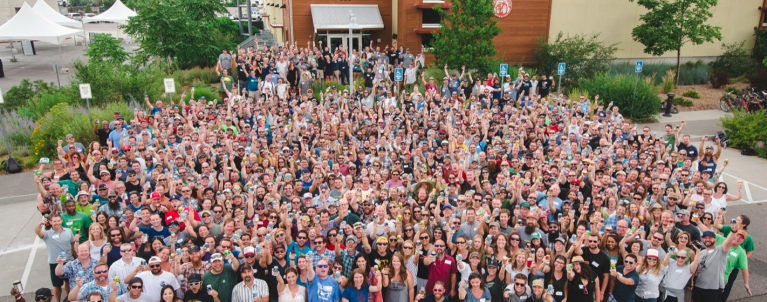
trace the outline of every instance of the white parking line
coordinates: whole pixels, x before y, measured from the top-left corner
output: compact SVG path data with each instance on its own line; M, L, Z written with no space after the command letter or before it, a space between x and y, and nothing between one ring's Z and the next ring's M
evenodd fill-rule
M6 199L22 197L33 196L40 194L38 193L31 193L33 194L28 194L20 195L10 196L0 197L0 201L2 199Z
M36 236L35 235L35 240L32 246L32 249L29 255L21 280L22 284L27 284L27 282L32 265L33 264L37 249L37 247L40 241L40 237Z

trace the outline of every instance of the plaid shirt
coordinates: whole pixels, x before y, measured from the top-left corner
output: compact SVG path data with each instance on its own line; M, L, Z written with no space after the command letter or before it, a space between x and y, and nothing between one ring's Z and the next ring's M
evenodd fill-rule
M355 250L354 254L350 255L347 249L343 249L345 250L341 251L341 255L343 260L343 273L348 279L351 274L351 272L353 268L354 263L354 259L359 252Z
M107 300L112 290L111 284L108 283L106 287L102 287L98 285L95 281L92 281L82 285L83 286L78 293L81 295L83 300L87 300L87 296L92 292L96 291L101 293L102 297L102 300ZM117 297L127 292L124 282L120 282L117 291Z
M76 259L65 264L63 268L65 274L59 277L68 280L70 284L70 288L74 288L76 284L76 280L78 272L82 271L84 276L83 284L89 283L94 280L94 269L98 262L92 259L89 260L88 267L84 267L81 261Z
M323 259L323 257L326 257L332 266L335 260L335 252L331 251L326 248L324 252L324 253L321 254L315 251L311 252L313 253L312 258L312 263L316 265L319 261Z

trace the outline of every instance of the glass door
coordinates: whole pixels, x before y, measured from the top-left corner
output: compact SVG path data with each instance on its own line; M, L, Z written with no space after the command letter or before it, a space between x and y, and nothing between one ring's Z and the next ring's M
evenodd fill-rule
M348 42L347 40L348 34L344 35L345 34L330 34L332 35L328 35L328 44L330 47L331 52L333 52L340 46L344 46L342 47L346 48Z

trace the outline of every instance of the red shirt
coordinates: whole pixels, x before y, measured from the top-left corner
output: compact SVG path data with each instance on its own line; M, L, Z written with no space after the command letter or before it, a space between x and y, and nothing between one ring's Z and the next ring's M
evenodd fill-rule
M446 254L445 254L443 259L441 261L438 257L429 267L429 275L426 287L426 292L429 293L433 292L433 288L436 281L442 281L445 285L446 290L449 292L451 288L451 276L457 274L457 265L454 258Z

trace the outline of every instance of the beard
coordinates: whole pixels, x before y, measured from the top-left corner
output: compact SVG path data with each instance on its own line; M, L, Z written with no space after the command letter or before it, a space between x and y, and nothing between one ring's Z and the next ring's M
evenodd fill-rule
M252 282L253 281L253 277L251 276L246 276L244 279L245 282L248 283Z
M116 199L115 202L108 202L108 208L111 210L120 210L120 208L121 208L119 203Z
M704 241L704 244L707 248L712 247L715 243L715 241Z
M536 227L534 224L526 224L525 226L525 230L524 230L526 234L530 235L531 234L535 231Z

